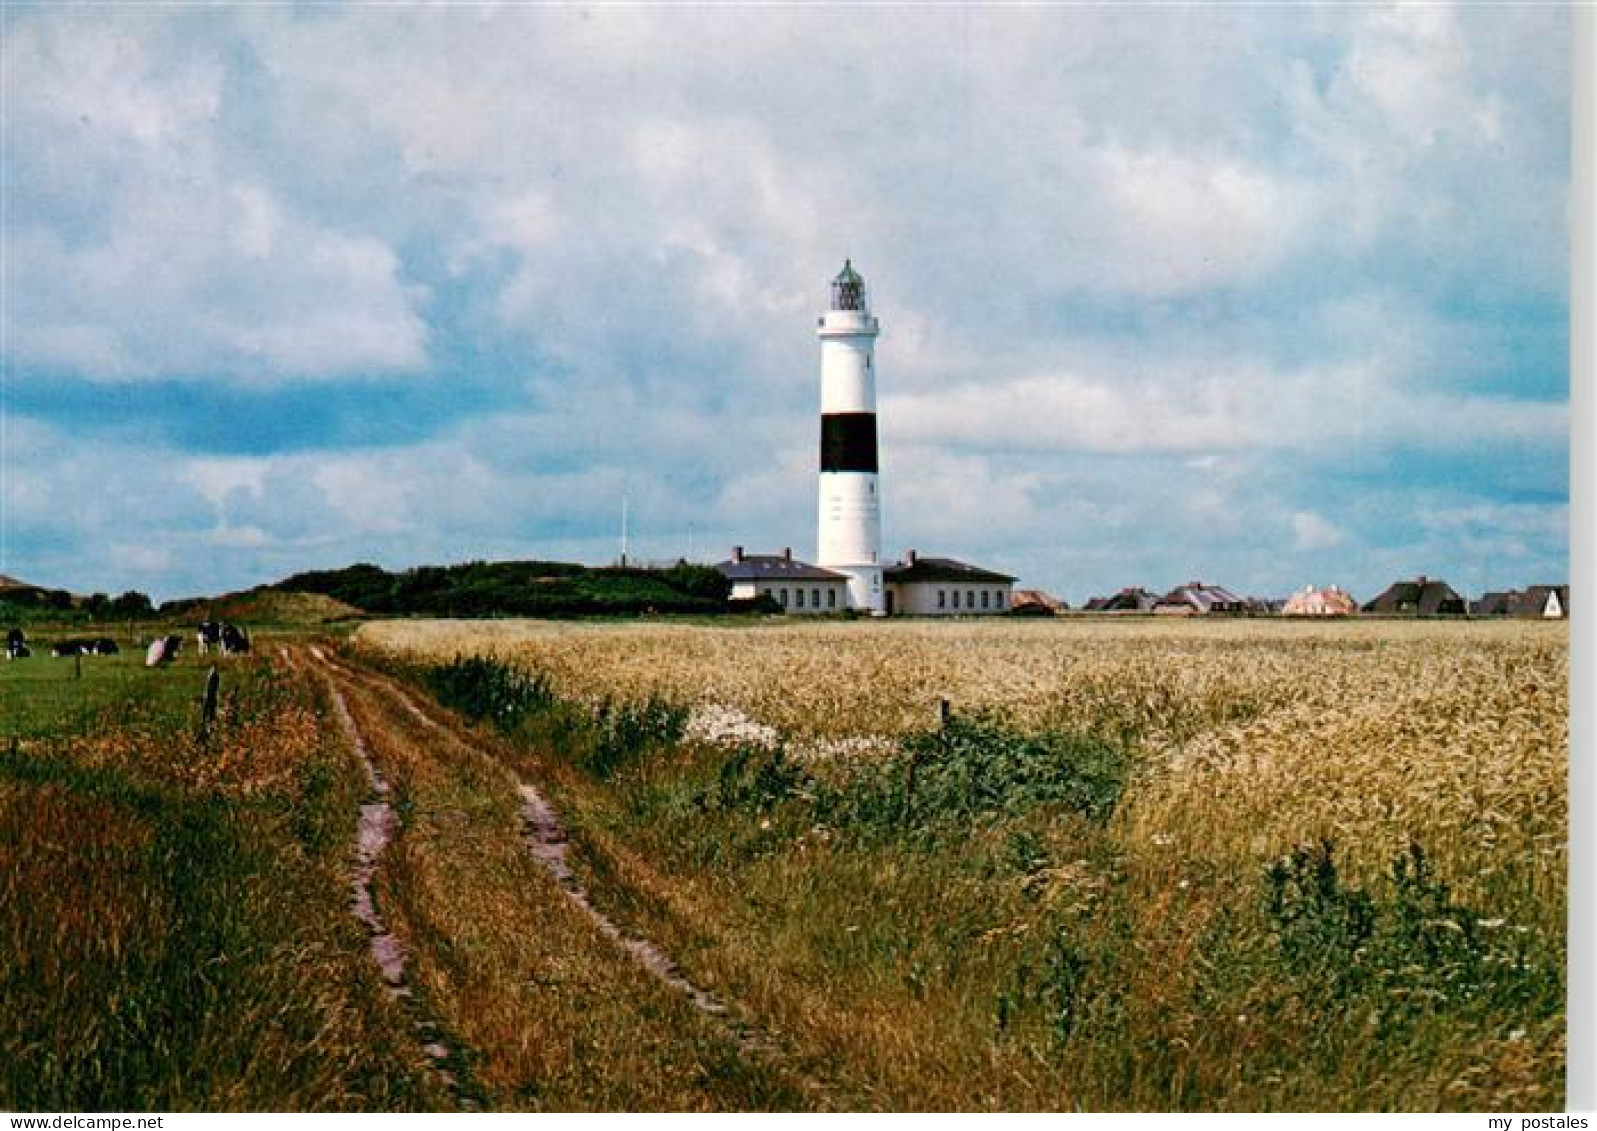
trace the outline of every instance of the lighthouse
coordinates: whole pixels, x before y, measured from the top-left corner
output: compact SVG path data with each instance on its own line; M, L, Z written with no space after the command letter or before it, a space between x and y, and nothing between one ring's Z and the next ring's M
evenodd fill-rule
M875 404L874 343L879 330L878 320L870 313L864 280L848 260L831 284L829 309L819 318L818 333L822 348L821 427L817 564L848 577L847 606L874 615L886 615L880 547L880 511Z

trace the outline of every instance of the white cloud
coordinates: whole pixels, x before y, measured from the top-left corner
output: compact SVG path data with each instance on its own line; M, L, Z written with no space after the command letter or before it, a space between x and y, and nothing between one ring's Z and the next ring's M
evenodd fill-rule
M1088 249L1075 265L1083 284L1157 297L1259 280L1308 243L1315 233L1319 201L1311 186L1291 183L1280 176L1222 154L1193 156L1166 149L1132 151L1113 145L1086 154L1094 170L1093 199L1065 201L1066 209L1086 211L1097 222L1080 234Z
M1343 544L1347 539L1339 528L1319 515L1309 511L1301 511L1292 515L1293 549L1299 552L1329 549Z
M13 364L63 371L94 380L218 378L260 382L414 370L426 363L427 329L419 313L425 292L406 280L394 250L370 234L343 230L293 207L232 155L238 140L223 131L225 65L216 47L195 50L173 28L144 15L102 22L78 13L54 12L12 21L4 47L8 129L6 160L12 178L5 262L5 333Z
M1403 376L1371 363L1270 371L1241 358L1195 369L1178 364L1131 379L1111 371L1002 379L883 398L884 435L895 434L919 443L1040 452L1186 453L1291 451L1303 455L1345 454L1352 443L1365 448L1394 446L1467 450L1485 443L1557 444L1569 429L1566 404L1516 401L1407 389Z

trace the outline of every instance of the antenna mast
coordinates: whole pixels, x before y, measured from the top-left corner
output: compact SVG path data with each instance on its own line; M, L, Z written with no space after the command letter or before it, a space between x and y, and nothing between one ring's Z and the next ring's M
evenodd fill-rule
M620 547L620 567L625 568L627 563L628 549L628 496L623 493L621 512Z

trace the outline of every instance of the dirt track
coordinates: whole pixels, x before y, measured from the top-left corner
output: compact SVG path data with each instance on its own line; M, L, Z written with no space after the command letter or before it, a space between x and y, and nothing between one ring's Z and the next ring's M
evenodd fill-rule
M729 1055L775 1071L793 1087L814 1096L816 1084L783 1068L777 1043L691 979L655 943L625 931L596 904L569 860L570 840L564 822L538 784L521 778L452 716L398 680L317 647L294 659L310 664L326 682L331 704L349 745L365 769L372 794L362 807L352 880L352 909L370 934L373 959L391 993L409 1013L422 1052L463 1107L496 1106L471 1077L471 1064L494 1059L494 1050L474 1047L457 1033L470 1026L451 1014L447 992L430 992L427 984L418 985L413 968L447 969L446 956L425 952L430 945L449 951L455 939L432 937L444 916L418 903L421 893L400 890L388 862L396 852L404 855L421 790L411 785L448 777L451 790L466 782L478 793L488 784L498 803L513 798L519 820L516 834L526 858L534 861L552 883L524 889L529 908L549 899L551 886L587 925L590 946L609 951L612 961L633 966L686 1005L729 1045ZM457 821L449 827L462 846L478 847L491 831ZM452 845L431 831L427 850L448 853ZM534 1015L524 1021L533 1041L547 1019Z

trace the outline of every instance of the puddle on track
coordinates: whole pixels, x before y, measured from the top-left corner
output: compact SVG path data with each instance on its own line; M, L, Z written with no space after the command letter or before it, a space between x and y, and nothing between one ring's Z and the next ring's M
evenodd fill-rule
M611 939L657 980L684 997L695 1009L721 1026L741 1051L779 1062L783 1058L779 1046L762 1030L737 1020L724 1002L691 981L665 952L646 939L628 933L593 904L590 895L568 862L569 836L558 814L538 788L526 782L518 782L524 842L532 856L546 869L564 894L602 934ZM418 723L472 749L468 739L448 728L417 706L408 691L392 682L375 678ZM370 758L335 687L334 699L377 792L385 795L388 789ZM816 1091L819 1086L801 1074L800 1078L807 1090ZM398 956L399 975L403 979L403 953ZM373 938L373 954L382 963L377 951L377 934ZM326 662L319 650L316 657Z
M351 879L353 913L368 931L370 952L390 995L397 1000L413 999L406 974L407 955L401 941L389 930L377 908L374 893L374 878L383 853L398 831L398 817L390 801L391 787L378 769L339 688L329 679L328 685L339 722L360 761L375 799L360 806L354 870ZM438 1035L436 1023L426 1018L413 1018L413 1025L421 1047L444 1083L459 1094L455 1077L442 1066L453 1052ZM312 648L313 656L325 665L327 661L320 649Z

